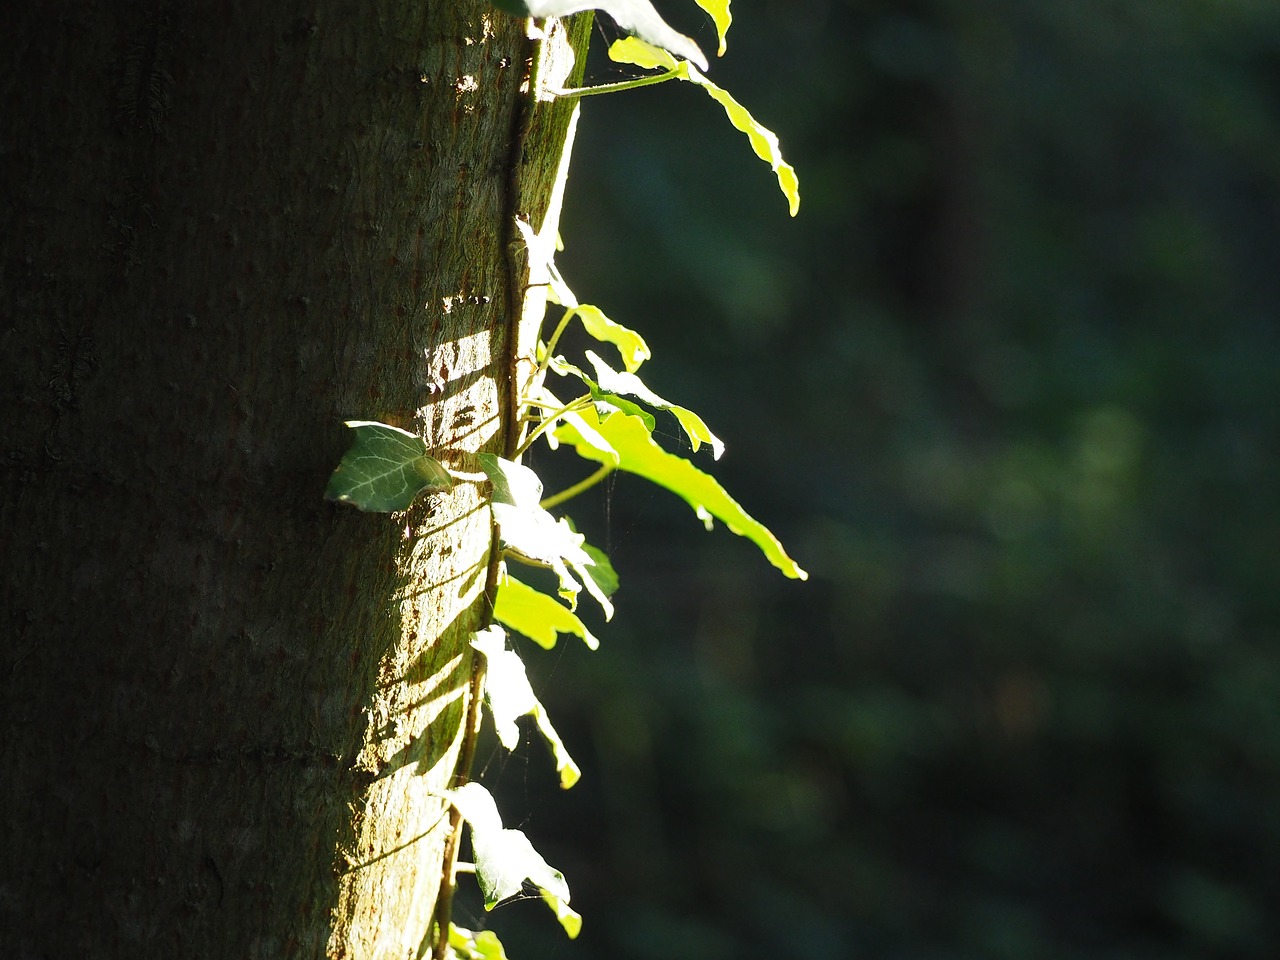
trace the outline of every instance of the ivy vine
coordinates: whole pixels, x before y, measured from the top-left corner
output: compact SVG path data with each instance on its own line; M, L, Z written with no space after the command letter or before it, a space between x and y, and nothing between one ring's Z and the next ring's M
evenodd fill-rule
M330 479L324 496L374 513L404 510L421 494L447 491L457 482L486 482L499 548L490 622L471 639L481 665L475 674L475 700L482 700L502 746L510 752L519 744L518 718L530 715L549 747L563 789L573 786L581 774L526 677L523 661L508 641L512 632L550 650L562 635L573 635L594 651L599 642L576 613L584 592L610 621L618 579L605 553L587 542L560 507L618 470L638 475L682 498L709 530L716 520L753 543L787 578L807 578L774 535L689 458L666 450L654 436L660 414L674 417L694 454L707 447L717 460L725 447L697 414L650 391L637 372L651 353L642 335L610 319L598 306L580 302L554 267L554 244L519 219L515 225L534 263L550 278L548 301L559 311L538 338L535 371L519 393L513 457L479 454L483 477L450 472L417 435L382 422L348 421L354 440ZM730 122L748 137L752 149L773 168L792 217L800 205L797 175L781 156L777 138L693 62L705 64L695 44L663 23L647 0L494 0L502 8L539 18L601 8L633 34L610 45L611 60L647 71L622 82L572 89L538 89L536 63L529 98L580 98L678 79L698 86L723 107ZM474 865L446 864L434 955L489 960L506 956L493 931L469 931L450 923L447 908L458 871L474 870L487 909L534 887L572 938L579 933L582 918L570 908L567 880L540 856L522 831L505 828L492 795L478 782L465 782L444 794L457 825L467 822ZM518 460L535 443L572 451L596 468L581 481L548 496L537 474ZM618 355L614 364L591 349L576 364L558 352L563 333L576 321L588 336ZM730 22L730 0L695 0L715 21L721 54ZM555 592L546 591L516 574L515 568L540 568L554 573ZM474 743L464 746L464 767L468 767Z

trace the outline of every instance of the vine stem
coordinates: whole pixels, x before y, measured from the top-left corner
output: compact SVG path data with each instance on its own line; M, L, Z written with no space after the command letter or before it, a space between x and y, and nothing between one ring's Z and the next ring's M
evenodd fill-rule
M562 416L577 409L581 409L589 403L591 399L590 395L584 395L543 417L540 423L520 445L517 449L514 457L508 459L514 459L525 453L535 440L554 424Z
M524 20L524 38L518 53L526 68L523 80L515 88L507 147L505 189L502 200L502 237L505 260L505 335L495 371L500 379L499 396L500 442L505 459L516 460L527 428L523 414L524 393L519 372L521 337L529 290L546 284L531 284L535 251L530 249L526 263L519 256L521 246L530 247L522 216L525 154L540 102L548 99L543 73L557 72L556 86L571 78L581 83L582 63L548 54L548 19L530 17ZM442 872L434 917L435 931L430 944L433 960L448 960L452 953L449 942L463 816L456 806L450 804L449 833L444 844ZM470 683L452 785L456 790L470 780L480 726L485 674L485 657L472 650ZM540 229L550 230L558 219L578 109L576 103L570 110L554 183ZM480 620L492 624L503 567L498 527L493 525L483 599L485 607ZM568 42L584 55L593 14L585 11L572 19Z
M592 474L583 480L557 493L542 500L539 505L544 509L549 509L562 503L582 493L601 482L617 468L613 464L604 464Z
M506 295L506 335L502 360L507 380L508 398L501 411L505 457L512 458L520 442L520 391L516 360L524 298L523 276L516 258L522 158L537 100L544 51L545 21L526 19L522 55L529 65L527 95L517 86L507 158L507 180L503 206L503 242L507 272ZM450 955L449 938L463 816L456 806L450 804L450 826L442 858L442 872L437 896L432 960L446 960ZM461 745L452 785L456 790L470 779L481 721L481 705L485 673L485 658L471 651L471 672ZM492 531L484 595L485 619L491 623L501 572L501 548L496 524Z
M671 70L666 73L646 76L618 82L575 88L558 89L551 91L557 98L578 98L596 95L620 92L660 83L678 77L678 70Z
M578 314L578 306L566 309L551 337L546 343L544 356L538 368L538 374L544 374L553 356L559 340L572 318Z

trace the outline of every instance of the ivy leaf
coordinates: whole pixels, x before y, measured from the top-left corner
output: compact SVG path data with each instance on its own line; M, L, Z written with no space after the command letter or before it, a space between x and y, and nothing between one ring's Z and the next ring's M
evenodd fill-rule
M598 649L599 642L576 615L562 604L550 596L513 577L508 573L500 581L494 606L494 619L537 643L545 649L553 649L560 633L577 635L592 650Z
M599 308L592 305L580 305L575 312L577 317L582 323L587 333L597 340L612 343L618 350L622 358L625 369L629 372L633 372L639 368L643 362L651 356L650 349L641 335L614 321L604 314Z
M646 424L647 429L651 431L656 427L656 421L652 414L638 404L618 394L601 390L598 386L593 384L590 389L601 417L614 410L642 419Z
M616 372L596 354L589 350L585 352L595 371L599 388L608 393L634 396L653 407L670 411L675 416L688 437L695 453L703 442L712 445L714 459L719 459L724 450L724 443L713 434L698 415L687 409L667 401L651 391L635 373Z
M594 432L575 410L566 409L566 404L554 395L544 384L540 384L531 394L527 401L532 406L537 406L545 410L560 411L559 419L573 424L583 438L595 444L602 450L608 450L607 441ZM549 359L548 368L560 375L572 374L588 385L591 381L579 370L566 362L560 356ZM559 443L554 432L550 430L542 435L552 450L558 449ZM647 415L640 407L635 407L635 413Z
M508 960L503 946L493 930L473 931L450 923L449 945L457 955L465 960Z
M598 341L611 343L617 348L622 358L625 370L634 373L651 354L650 348L640 334L612 320L597 306L580 303L553 263L548 257L550 280L549 299L565 307L570 319L576 316L581 321L586 332ZM526 244L530 240L526 234Z
M563 357L557 356L549 361L548 368L559 375L575 377L587 387L593 400L599 406L607 408L602 415L609 410L619 410L633 416L642 418L651 432L657 424L652 414L638 404L616 393L603 390L599 384L576 366L566 361ZM572 419L571 414L567 413L562 417L573 422L578 431L589 430L580 418ZM553 450L557 448L554 431L545 434ZM594 440L599 446L608 447L601 437ZM588 351L589 356L595 355Z
M640 334L614 321L595 305L583 304L570 308L573 315L581 321L586 332L596 340L613 344L618 350L626 370L634 373L651 355L650 348Z
M346 421L346 425L355 431L354 441L329 479L325 493L326 499L349 503L366 512L390 512L406 509L421 492L432 493L450 489L454 482L445 467L429 455L424 441L413 433L382 423L367 421Z
M594 562L583 548L584 536L575 533L563 519L558 520L541 508L524 509L510 505L494 503L492 507L503 548L516 556L551 569L558 578L560 596L567 601L571 611L576 609L578 595L584 585L602 607L606 620L612 619L613 604L599 591L594 580L586 571Z
M481 453L477 458L482 469L493 485L493 502L522 507L536 507L542 497L543 485L534 471L527 467L493 454Z
M581 927L581 917L569 908L570 892L563 874L548 864L522 831L504 828L495 803L489 791L479 783L472 782L444 793L470 825L472 849L478 882L488 911L504 900L522 894L526 881L538 888L544 899L555 912L566 932L573 938Z
M732 21L732 16L729 9L731 0L696 0L697 4L713 19L717 30L719 44L716 56L723 56L726 49L726 35Z
M613 453L606 440L596 432L577 411L564 413L562 421L573 425L583 440L594 445L607 457L613 458ZM651 430L655 423L651 414L624 398L608 397L597 395L597 399L616 409L624 409L633 415L646 418ZM555 431L550 431L544 435L553 451L559 446Z
M649 43L692 61L705 70L707 62L699 47L692 39L676 31L665 22L649 0L493 0L496 6L516 15L540 18L565 16L590 9L600 10L608 14L622 30L633 34Z
M540 891L544 902L551 908L560 924L570 939L576 939L581 930L582 920L581 916L569 907L567 900L562 900L545 890Z
M509 753L519 747L520 735L517 721L520 716L532 716L552 752L562 789L570 789L580 778L582 772L570 755L529 683L523 662L515 651L506 649L506 635L500 626L492 625L474 635L471 645L486 657L484 695L500 742Z
M550 289L551 299L565 307L567 312L580 319L587 333L598 341L611 343L617 348L622 358L625 369L630 372L637 370L645 360L651 358L651 352L646 342L640 334L612 320L599 307L588 304L581 304L552 263Z
M572 426L566 423L556 431L563 441L574 444L577 451L584 458L614 465L623 470L636 474L672 491L686 501L709 528L713 519L719 519L733 532L755 543L770 562L788 577L804 580L809 575L792 560L776 537L742 508L713 477L699 470L684 458L668 453L657 444L641 420L616 412L601 420L593 420L594 414L588 409L582 416L607 442L616 460L574 435Z
M633 36L614 41L608 52L611 59L649 69L664 69L679 78L699 85L723 107L732 125L747 136L755 154L770 164L778 180L780 188L788 201L790 214L793 218L798 213L800 202L798 179L795 169L783 160L777 136L755 120L749 112L730 95L687 62L678 62L665 51Z
M577 597L583 586L601 606L607 621L613 617L613 607L608 597L598 587L588 571L595 561L583 548L585 540L565 519L556 519L538 504L543 485L529 468L490 454L483 454L478 457L482 468L494 483L494 498L491 506L504 549L536 564L548 567L556 573L560 586L560 595L568 601L571 610L576 609Z
M591 578L605 595L611 597L619 586L619 578L608 557L604 552L588 543L584 543L583 548L592 559L594 563L586 569Z

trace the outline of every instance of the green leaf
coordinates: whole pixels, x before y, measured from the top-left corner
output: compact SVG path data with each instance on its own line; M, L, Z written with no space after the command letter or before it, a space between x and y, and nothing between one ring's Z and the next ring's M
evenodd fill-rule
M798 178L793 167L783 160L778 139L774 133L756 121L749 112L730 95L687 62L679 62L665 51L634 37L627 37L614 42L608 52L613 60L650 69L664 69L678 77L703 87L710 96L722 105L733 127L746 134L755 154L770 164L777 177L780 188L788 201L790 215L794 217L798 213L800 202Z
M630 415L640 417L645 420L648 429L652 430L657 425L654 417L640 405L616 393L603 390L599 384L578 367L568 362L563 357L555 356L548 363L548 369L559 375L575 377L585 385L598 406L602 406L615 410L620 410ZM575 424L580 431L584 426L578 419ZM596 356L591 351L587 351L589 357ZM548 434L549 439L553 439L555 434ZM551 448L555 449L554 441Z
M590 9L600 10L608 14L622 30L633 34L649 43L697 63L703 70L707 69L707 62L699 47L692 39L676 31L665 22L649 0L493 0L501 9L536 18L561 17Z
M457 809L470 826L477 873L485 896L485 909L490 909L499 902L522 892L524 881L529 880L541 888L549 889L567 901L569 897L568 885L560 872L550 867L535 850L522 832L504 828L494 798L482 784L473 781L455 789L445 791L444 795Z
M579 305L574 311L588 333L597 340L613 344L618 350L626 370L632 373L640 367L645 360L651 357L650 349L641 335L613 321L597 307L590 305Z
M346 425L356 432L353 442L330 478L325 493L326 499L349 503L364 511L389 512L406 509L420 493L448 490L454 483L443 464L428 455L424 441L413 433L382 423L366 421L346 421Z
M559 414L559 420L573 424L583 438L589 442L594 443L601 451L609 451L608 445L604 438L594 433L592 429L575 410L567 410ZM561 375L572 375L579 378L591 389L592 383L586 375L576 368L557 357L551 359L548 368ZM565 404L557 398L543 385L538 390L534 399L547 410L563 410ZM558 449L558 441L553 430L542 434L552 450ZM643 412L636 408L637 413Z
M723 56L726 50L726 35L732 21L732 16L729 9L731 0L696 0L698 5L711 16L716 26L719 43L717 56Z
M558 577L561 595L569 604L571 610L576 609L576 599L582 584L570 573L570 566L575 569L592 562L581 546L584 539L539 507L525 508L495 502L492 506L493 514L498 526L501 544L507 553L553 570Z
M608 393L634 396L653 407L670 411L678 420L689 439L695 453L703 442L712 445L714 459L719 459L724 449L724 443L713 434L698 415L687 409L672 403L652 392L636 374L614 371L595 353L588 350L586 354L595 371L600 390Z
M607 596L601 592L588 571L595 561L583 548L584 539L564 519L558 520L539 505L542 483L529 468L490 454L479 457L481 465L494 484L494 498L491 506L504 550L518 557L553 570L559 579L560 595L568 601L571 610L576 609L577 597L584 585L601 606L607 621L613 617L613 607Z
M591 384L590 390L597 407L600 416L604 416L615 410L642 419L651 432L656 426L656 420L652 414L637 403L618 394L601 390L597 385Z
M520 716L532 716L552 752L562 789L570 789L580 778L582 772L570 755L529 683L523 662L515 651L506 649L506 636L501 627L492 625L474 635L471 645L486 657L484 695L500 742L509 753L519 747L520 735L517 721Z
M553 649L560 633L577 635L592 650L598 649L599 642L575 614L553 598L506 573L499 584L493 613L494 619L537 643L545 649Z
M493 485L493 502L528 507L536 507L542 497L543 485L535 472L526 466L505 459L494 454L482 453L477 456L480 466Z
M472 931L450 923L449 944L457 956L461 957L465 960L508 960L502 944L495 933L490 930Z
M776 537L732 499L714 478L694 467L688 460L668 453L659 446L639 419L615 412L602 420L594 420L593 411L585 411L583 417L607 442L617 460L611 460L591 444L574 435L573 427L566 423L557 432L562 441L574 444L579 454L587 459L614 464L620 469L636 474L672 491L689 503L709 528L712 518L719 519L733 532L750 540L758 546L770 562L789 578L807 579L807 573L790 558Z
M593 580L605 595L611 597L619 586L619 579L607 555L602 551L588 543L584 543L583 548L592 558L594 562L587 570Z
M472 847L476 865L477 877L484 899L486 910L490 910L500 902L523 893L525 881L531 882L540 889L568 890L562 874L549 865L535 849L523 831L508 829L493 831L481 831L473 825Z
M703 86L711 97L721 104L734 127L746 134L756 155L770 164L778 180L781 191L788 200L790 216L794 217L798 214L800 203L798 177L793 167L783 160L777 136L754 119L751 114L728 93L692 68L688 68L691 80Z
M484 898L486 910L490 910L500 902L522 893L526 882L536 886L569 935L575 937L581 925L581 917L567 908L570 898L569 888L562 873L549 865L535 849L522 831L504 828L495 803L489 791L479 783L472 782L444 793L470 825L472 850L475 862L477 879Z
M577 412L570 412L563 417L563 421L574 426L583 441L593 444L607 459L616 457L605 439L596 432L584 418ZM549 441L554 440L556 433L552 432L547 435ZM649 423L653 423L652 417L649 417ZM638 412L643 415L643 411Z
M567 901L563 900L544 889L541 893L544 902L552 909L565 932L570 939L576 939L581 930L582 922L581 916L569 907Z
M556 268L551 264L550 298L564 306L568 313L580 319L587 333L599 341L612 343L619 351L626 371L633 372L639 368L645 360L651 357L650 348L640 334L612 320L597 306L580 303Z
M514 652L506 649L506 635L500 626L492 625L474 635L470 645L484 655L486 662L484 697L494 723L496 733L502 746L510 753L518 747L520 738L518 718L531 713L539 703L527 679L523 663Z

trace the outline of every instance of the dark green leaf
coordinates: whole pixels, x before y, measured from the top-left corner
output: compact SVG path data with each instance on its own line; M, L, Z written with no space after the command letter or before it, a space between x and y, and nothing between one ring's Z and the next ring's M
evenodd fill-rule
M346 425L355 431L355 439L330 478L325 493L327 499L349 503L364 511L389 512L406 509L419 494L451 489L453 481L446 469L440 462L428 455L424 441L415 434L383 423L364 421L347 421Z
M603 594L610 597L618 589L619 579L608 557L604 552L588 543L583 543L583 550L593 559L593 564L585 568L587 573L600 589Z

